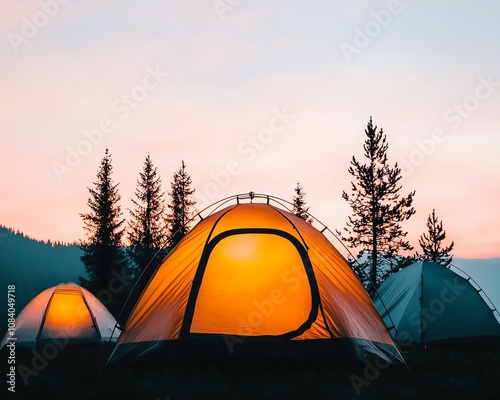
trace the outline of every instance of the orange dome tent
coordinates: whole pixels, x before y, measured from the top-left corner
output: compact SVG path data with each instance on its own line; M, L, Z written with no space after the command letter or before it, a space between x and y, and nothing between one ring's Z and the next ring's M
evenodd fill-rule
M98 299L88 291L75 283L64 283L49 288L34 297L16 318L14 334L16 341L16 346L23 347L36 347L53 340L68 340L68 343L77 343L108 342L112 336L116 341L119 331L115 330L115 335L111 335L116 324L115 319ZM11 341L9 330L0 344L0 349Z
M332 344L346 343L361 358L376 355L393 362L402 360L389 333L366 291L345 259L326 238L323 234L310 224L287 211L269 204L269 196L266 203L240 203L241 197L236 198L238 204L231 205L202 219L180 242L154 271L124 325L123 331L110 357L110 363L123 359L133 359L161 348L179 351L208 350L218 347L228 353L237 353L246 347L255 355L264 350L276 353L277 349L285 349L291 355L295 349L304 350L330 348ZM322 354L332 359L335 354Z

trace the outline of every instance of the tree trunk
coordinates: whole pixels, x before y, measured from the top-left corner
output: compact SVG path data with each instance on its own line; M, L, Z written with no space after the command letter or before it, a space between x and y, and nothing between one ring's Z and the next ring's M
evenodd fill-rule
M376 232L375 221L373 221L372 224L372 245L373 243L372 250L372 262L370 278L374 286L373 290L377 288L377 257L378 251L377 247Z
M375 192L373 172L374 165L372 161L371 174L372 185L371 192L371 211L372 233L372 262L370 278L372 282L373 288L369 291L373 291L377 289L377 257L378 253L377 242L377 216L378 212L377 207L377 199L375 199Z

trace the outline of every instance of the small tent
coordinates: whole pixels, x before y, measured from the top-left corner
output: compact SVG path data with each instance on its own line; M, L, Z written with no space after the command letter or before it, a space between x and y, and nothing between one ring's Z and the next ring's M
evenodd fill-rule
M469 278L464 278L448 268L434 262L417 262L392 275L382 284L378 290L379 296L374 295L374 303L388 327L394 326L392 333L394 337L404 342L410 342L426 344L435 342L466 341L489 337L500 337L500 325L493 312L479 292L472 284Z
M238 204L231 205L210 215L198 223L167 256L151 275L149 281L132 310L108 362L112 363L122 360L130 360L155 351L174 348L177 356L187 349L204 351L217 348L228 354L236 354L246 348L255 356L281 349L291 355L306 352L313 348L331 360L341 357L339 353L323 351L333 344L345 344L361 358L378 355L391 362L403 361L390 335L363 286L345 259L323 235L309 223L285 210L266 203L240 203L238 198Z
M87 290L74 283L64 283L46 289L32 299L15 319L15 329L8 331L0 345L0 349L11 341L11 336L16 337L16 346L23 347L36 347L57 339L67 340L72 344L77 343L108 342L113 335L115 341L119 331L115 330L116 336L111 334L116 324L116 320L99 300Z

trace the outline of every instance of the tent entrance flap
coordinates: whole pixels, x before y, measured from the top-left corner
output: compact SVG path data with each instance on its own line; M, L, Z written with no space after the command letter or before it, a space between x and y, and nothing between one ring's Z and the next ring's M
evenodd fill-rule
M77 337L80 339L91 339L89 338L99 339L91 316L82 296L78 293L59 293L55 292L48 307L45 320L40 337L40 339L46 339L56 336L62 338L70 338Z
M204 269L203 277L196 300L190 331L191 334L225 334L249 337L292 335L300 330L308 328L317 314L317 302L305 266L309 264L307 254L301 243L295 238L283 232L275 233L251 230L227 235L219 235L212 240L208 257Z

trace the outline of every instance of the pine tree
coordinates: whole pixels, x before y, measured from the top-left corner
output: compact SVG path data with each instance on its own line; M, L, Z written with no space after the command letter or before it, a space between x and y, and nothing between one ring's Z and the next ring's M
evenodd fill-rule
M362 261L364 269L369 271L369 279L377 288L389 271L395 270L408 262L407 258L397 254L402 250L411 250L412 246L405 238L408 234L401 228L401 222L409 219L415 212L412 206L414 191L404 197L399 194L400 190L401 170L396 163L393 167L389 166L387 154L388 145L382 129L377 132L377 126L373 126L371 116L365 131L366 137L363 148L367 162L362 164L353 155L348 172L356 179L351 184L351 195L343 192L342 196L352 208L352 213L344 229L347 234L343 239L350 248L359 250L358 259Z
M310 217L308 213L309 207L306 206L305 196L306 194L298 181L296 187L294 188L295 194L293 197L293 208L292 213L307 222L312 224L313 220L312 217Z
M196 202L193 196L195 189L191 188L192 181L186 170L186 166L183 160L181 166L174 174L171 184L171 191L168 193L170 197L170 202L168 205L169 213L167 218L169 233L169 246L172 248L189 232L189 223L193 215Z
M84 228L86 235L86 239L80 246L84 253L81 258L90 279L80 278L80 282L98 297L113 313L117 313L126 294L127 287L125 287L123 277L127 277L127 265L125 255L122 246L123 227L124 221L119 203L120 197L118 190L118 184L114 184L112 180L112 160L107 148L97 174L97 181L93 183L95 188L88 188L90 195L87 204L91 211L80 215L84 223ZM118 280L122 281L110 292L110 283ZM106 296L100 296L104 290Z
M442 221L439 220L435 213L434 208L431 215L429 214L426 224L429 232L422 234L419 239L419 243L423 251L423 255L416 254L417 258L423 261L432 261L447 266L452 262L453 257L450 253L454 246L453 240L450 245L442 247L443 246L442 242L446 237L446 233L443 227Z
M135 210L129 210L130 216L127 235L130 244L127 253L135 268L135 273L137 277L154 257L157 262L161 261L166 254L166 250L162 250L167 246L168 235L166 224L165 206L164 193L161 189L161 180L157 173L157 168L154 167L149 154L144 163L144 167L140 175L135 193L136 199L131 199L135 207Z

